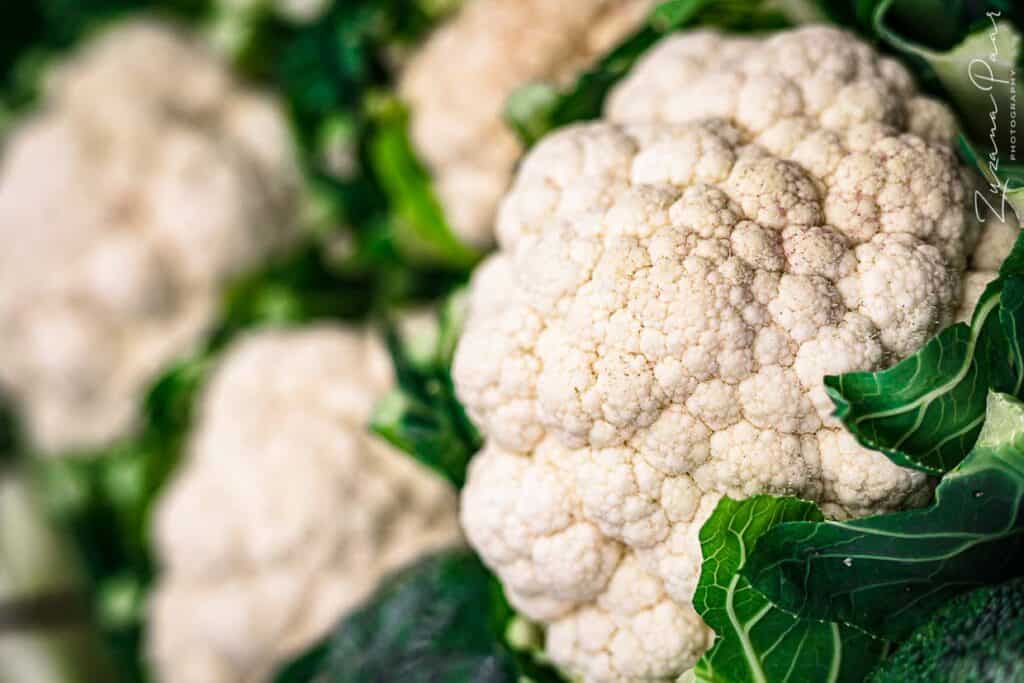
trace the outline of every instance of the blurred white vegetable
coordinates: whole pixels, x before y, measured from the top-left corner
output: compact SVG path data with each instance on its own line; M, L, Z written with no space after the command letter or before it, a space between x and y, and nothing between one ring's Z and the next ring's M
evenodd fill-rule
M287 125L277 105L265 96L242 87L215 57L170 27L138 21L114 27L87 44L51 74L41 111L22 123L9 140L0 167L0 353L0 379L20 402L34 444L49 452L100 447L132 430L142 390L166 364L201 339L214 321L221 289L226 281L292 242L299 178Z
M409 62L399 88L411 109L411 138L434 178L435 188L454 233L469 244L480 247L493 243L493 215L522 151L518 141L501 119L505 101L515 88L535 80L565 82L584 69L642 23L654 0L576 0L557 2L546 0L470 0L452 20L436 32Z
M454 490L439 478L367 432L366 425L374 401L391 385L390 364L379 342L368 334L337 327L323 326L298 330L255 332L233 344L206 389L185 463L158 506L154 535L165 570L151 606L150 652L164 681L207 683L266 680L278 661L313 643L340 617L372 592L382 575L431 550L459 542Z

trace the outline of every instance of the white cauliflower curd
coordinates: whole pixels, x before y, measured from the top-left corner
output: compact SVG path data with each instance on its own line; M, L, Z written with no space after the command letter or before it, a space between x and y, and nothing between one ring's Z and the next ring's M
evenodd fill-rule
M373 403L391 384L389 362L381 344L369 335L338 327L322 327L254 332L233 343L204 393L184 464L158 505L154 523L155 541L164 570L151 605L149 653L162 680L177 683L233 683L268 680L277 664L320 638L342 615L370 594L382 576L428 551L459 542L455 494L447 483L368 433L366 425Z
M415 146L433 175L435 187L454 233L469 244L482 247L492 244L494 213L522 150L517 140L501 119L505 101L515 88L532 81L568 81L641 25L654 0L468 0L462 10L435 34L411 60L402 77L399 90L411 107L410 133Z
M47 453L100 447L132 431L142 391L166 364L199 340L214 321L221 288L225 281L291 243L297 231L293 222L300 180L285 119L273 101L236 83L226 67L198 45L167 26L139 21L116 26L89 43L51 73L41 111L23 122L6 143L0 166L0 241L0 379L20 401L33 442Z
M979 238L970 260L968 270L964 273L961 304L956 318L961 321L970 321L977 303L988 284L997 278L999 268L1012 249L1020 231L1019 223L1011 211L1007 211L1004 221L993 215L988 216L982 226Z
M965 174L951 150L954 116L941 104L918 96L907 70L842 31L814 26L755 40L700 33L668 38L654 48L610 97L605 121L569 127L548 136L526 157L498 215L499 252L479 269L472 284L469 317L453 364L457 393L488 440L471 465L460 514L468 540L500 577L516 608L547 625L547 652L564 671L585 681L668 681L692 667L714 638L691 605L702 561L697 532L721 496L794 495L817 501L832 518L846 518L923 504L931 493L926 478L856 444L834 417L822 383L823 375L883 368L910 354L955 317L962 274L977 235Z

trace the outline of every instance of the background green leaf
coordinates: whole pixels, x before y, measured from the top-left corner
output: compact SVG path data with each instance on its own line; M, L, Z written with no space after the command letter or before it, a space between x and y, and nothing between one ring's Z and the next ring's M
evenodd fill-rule
M106 23L134 12L148 12L183 22L194 23L204 17L210 0L28 0L5 3L0 29L0 134L11 120L36 102L46 67L55 59L93 31L101 29Z
M408 113L402 105L392 98L383 98L373 106L376 124L370 144L370 158L374 171L391 200L393 213L390 218L391 235L398 250L415 262L439 265L459 269L469 269L478 261L481 255L460 242L451 231L441 205L434 194L430 175L417 158L408 134Z
M953 599L928 618L868 679L869 683L1013 683L1024 680L1024 579L1018 578L1001 585L984 587Z
M432 188L432 182L408 141L406 114L390 93L395 86L397 56L408 53L457 3L435 0L334 0L323 14L309 23L296 26L267 11L256 16L248 37L236 55L236 67L253 80L280 93L288 111L309 194L308 227L332 244L346 244L329 266L349 278L377 310L439 296L463 283L480 255L453 236Z
M404 339L393 329L389 335L389 343L398 385L377 403L371 421L371 429L401 450L439 473L459 488L464 485L469 461L482 445L482 439L457 398L451 372L452 359L465 315L465 293L457 292L450 297L443 306L438 317L437 328L430 336L428 348L424 348L423 340Z

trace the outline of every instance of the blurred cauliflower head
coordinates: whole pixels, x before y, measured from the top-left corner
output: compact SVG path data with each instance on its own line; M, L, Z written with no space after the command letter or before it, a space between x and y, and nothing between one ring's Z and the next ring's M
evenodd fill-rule
M793 495L817 501L836 519L922 504L930 493L926 478L858 446L833 417L821 378L827 374L880 369L913 352L957 311L961 271L977 233L960 168L951 149L952 115L939 104L917 97L907 72L843 32L811 27L757 42L702 34L666 39L611 96L608 121L570 127L545 138L525 159L497 220L500 249L475 275L468 322L453 367L458 394L487 437L486 447L473 459L462 501L462 523L471 543L498 574L517 608L548 625L546 650L564 670L587 681L670 681L694 664L713 638L691 605L701 561L698 533L720 496Z
M585 68L641 24L654 0L470 0L455 18L439 30L410 61L399 88L412 109L411 134L415 146L433 175L436 189L455 234L475 246L487 246L493 242L493 220L496 207L509 182L522 148L501 119L505 101L515 88L532 81L566 81Z
M431 550L458 542L455 496L449 485L365 431L373 401L390 386L388 359L380 343L365 334L330 326L300 330L257 332L233 344L205 392L185 464L159 504L155 518L155 538L164 571L151 606L150 653L165 680L210 683L267 680L276 665L322 636L341 615L369 595L382 575Z
M99 447L129 432L136 417L141 392L165 364L197 341L213 322L220 289L226 280L292 242L296 230L293 221L299 178L284 117L274 102L235 83L222 63L168 27L142 22L120 25L101 36L53 72L42 111L24 123L8 141L0 167L0 231L5 246L0 255L0 376L22 403L33 440L46 451Z

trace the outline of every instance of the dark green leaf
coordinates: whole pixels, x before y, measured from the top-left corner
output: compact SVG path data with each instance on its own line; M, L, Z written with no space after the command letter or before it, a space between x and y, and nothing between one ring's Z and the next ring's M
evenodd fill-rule
M200 19L208 5L208 0L33 0L29 2L6 2L0 27L0 110L8 109L7 114L19 113L36 101L46 66L91 33L108 23L134 12L150 12L181 21L194 21ZM0 111L0 133L3 129L3 112Z
M661 33L665 33L685 26L692 21L697 14L710 4L704 0L670 0L655 7L650 16L650 23L653 28Z
M224 297L223 314L213 345L218 347L240 329L264 325L290 325L308 321L326 319L351 319L364 317L375 304L369 282L359 273L349 274L332 264L324 246L317 243L308 243L257 271L239 279L229 287Z
M0 466L7 459L14 457L19 451L20 437L13 405L4 393L0 390Z
M254 41L260 49L246 59L247 71L268 80L286 96L307 177L317 188L320 203L328 207L327 231L350 231L354 239L351 270L365 276L376 300L391 302L421 299L459 282L479 256L452 235L443 212L432 191L430 178L413 152L407 136L405 114L394 100L381 94L394 88L394 69L388 58L412 45L451 8L449 3L426 0L356 0L333 3L324 15L300 29L271 22ZM340 154L348 160L339 167L329 160L337 157L338 123L343 121L349 146Z
M926 509L895 513L846 522L797 522L772 529L758 542L757 550L744 570L754 586L783 607L808 618L835 620L856 625L882 637L900 640L931 611L955 595L976 586L999 582L1020 572L1024 555L1024 404L1003 394L991 393L985 428L969 456L939 484L934 505Z
M537 683L555 683L561 679L552 671L532 661L527 654L514 652L504 641L504 634L513 616L502 594L499 583L470 551L446 552L426 559L388 579L367 604L344 619L328 638L281 670L276 683L363 683L369 681L400 681L407 683L518 683L525 674Z
M694 607L717 635L715 645L698 661L695 671L698 680L719 683L746 681L757 683L774 683L816 681L859 683L881 655L886 644L846 625L801 619L780 609L752 587L741 571L752 556L756 557L760 537L779 524L804 520L821 521L822 514L813 503L792 498L758 496L739 502L724 497L701 530L700 539L704 559L700 578L694 598Z
M997 586L985 587L953 599L936 612L907 639L869 678L870 683L1014 683L1024 680L1024 578L1018 578Z
M859 372L825 378L826 389L836 406L836 414L862 445L884 453L897 464L939 474L956 466L973 446L984 421L987 392L991 389L1020 396L1024 377L1024 361L1020 341L1024 333L1024 291L1024 239L1020 239L1003 266L1000 278L990 284L980 299L970 325L960 323L941 332L914 355L887 370L874 373Z
M906 42L911 40L928 50L945 52L954 47L964 36L972 21L963 0L874 0L860 2L859 14L868 22L868 27L874 29L887 40ZM920 19L925 15L930 20L923 23ZM893 35L884 36L885 32Z

